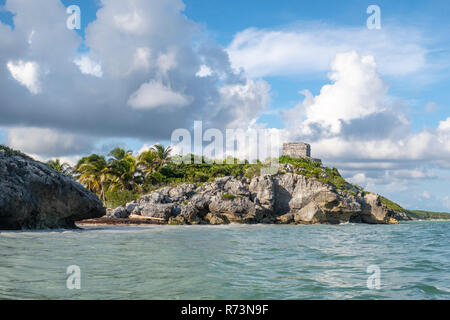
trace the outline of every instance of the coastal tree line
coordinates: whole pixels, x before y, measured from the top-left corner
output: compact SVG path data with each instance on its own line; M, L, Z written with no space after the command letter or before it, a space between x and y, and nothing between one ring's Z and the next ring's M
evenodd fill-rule
M101 200L106 204L109 200L116 202L122 199L115 199L121 196L125 200L130 200L146 189L151 185L162 183L164 179L158 179L153 175L169 162L172 149L156 143L156 145L134 157L132 151L117 147L110 151L107 156L96 154L91 154L80 159L74 167L58 159L50 160L46 164L55 170L71 177L90 190L98 195Z
M136 199L141 195L166 185L182 183L202 183L211 181L215 178L230 175L241 177L247 172L253 172L255 168L249 171L250 164L246 162L240 165L235 158L235 164L226 164L224 160L214 164L207 164L203 156L199 164L193 164L195 157L198 161L198 156L186 155L192 158L192 163L176 162L170 161L176 156L172 156L172 148L157 143L148 150L136 155L130 150L118 147L113 149L106 155L93 154L83 157L73 167L59 159L50 160L46 164L57 171L71 177L93 192L109 207L114 207Z

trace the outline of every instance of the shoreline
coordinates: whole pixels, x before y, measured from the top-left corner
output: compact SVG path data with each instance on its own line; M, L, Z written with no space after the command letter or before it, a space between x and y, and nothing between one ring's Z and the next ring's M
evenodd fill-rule
M170 225L167 221L159 219L153 218L139 218L135 217L131 218L118 218L100 217L102 218L88 219L74 222L77 227L92 226L131 226L154 225ZM334 224L319 223L309 224L290 224L272 223L267 225L342 225L349 224L349 222L344 222L346 223ZM406 222L410 222L435 221L450 221L450 219L419 219L421 220L402 221L402 223ZM235 223L240 224L245 225L245 223ZM213 225L211 224L202 224L205 225Z
M120 218L100 217L102 218L87 219L75 222L76 226L99 225L121 225L125 226L146 225L168 225L168 222L166 221L154 218L135 218L137 217L129 218Z

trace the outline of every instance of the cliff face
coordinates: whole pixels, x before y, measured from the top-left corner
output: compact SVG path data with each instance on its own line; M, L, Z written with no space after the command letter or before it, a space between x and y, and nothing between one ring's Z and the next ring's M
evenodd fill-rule
M98 197L70 178L61 174L41 163L18 153L13 153L0 149L0 229L33 229L56 228L75 228L74 222L79 220L100 217L105 214L105 209Z
M313 178L307 178L302 175L295 173L292 167L286 166L282 173L270 176L259 176L252 179L238 179L231 177L218 178L213 182L197 187L192 184L185 184L174 187L165 187L113 211L107 214L111 217L123 218L133 215L139 215L167 220L169 223L192 224L258 223L311 224L318 223L335 224L347 222L355 222L379 224L397 223L397 219L407 219L406 215L394 212L382 204L378 195L371 193L357 193L353 195L340 191Z

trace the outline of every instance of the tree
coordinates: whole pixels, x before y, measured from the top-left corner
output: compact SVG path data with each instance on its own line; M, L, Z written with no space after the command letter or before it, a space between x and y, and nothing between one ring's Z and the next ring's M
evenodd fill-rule
M142 178L141 174L138 169L136 159L132 155L132 151L127 151L122 148L114 148L109 154L110 158L108 161L108 165L109 171L112 177L110 188L112 191L113 189L130 190L141 189L140 184Z
M105 194L105 190L107 185L111 180L109 171L105 157L95 154L91 155L80 160L75 168L75 172L79 182L85 186L85 187L98 195L104 203L106 201Z
M143 173L145 177L148 177L158 166L158 154L152 150L151 149L141 153L138 157L138 166L139 170Z
M59 172L68 176L71 176L72 174L73 169L67 162L61 163L60 159L53 159L55 160L50 160L46 162L47 165L53 169Z
M155 144L155 145L151 147L151 150L156 153L157 157L157 168L161 168L165 166L168 161L170 161L170 155L173 149L169 146L165 148L163 145L159 144Z
M115 148L109 152L108 156L111 157L110 161L119 161L127 157L132 155L132 151L130 150L126 150L123 148L117 147Z

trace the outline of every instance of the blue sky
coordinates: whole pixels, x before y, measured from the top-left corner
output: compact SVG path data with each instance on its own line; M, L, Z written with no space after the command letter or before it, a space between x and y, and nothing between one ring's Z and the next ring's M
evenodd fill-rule
M75 30L76 38L49 17L45 22L45 11L41 18L12 0L0 0L0 6L7 5L0 13L0 22L13 27L12 33L29 37L31 30L36 30L35 47L26 52L19 40L0 52L0 82L12 87L4 104L27 105L57 105L64 102L66 113L45 108L50 120L28 111L15 112L4 107L5 120L0 122L0 142L11 144L41 158L60 157L73 161L82 154L89 152L106 152L108 147L119 144L135 150L159 141L169 143L169 130L186 124L190 113L221 128L237 122L246 124L253 118L267 127L290 131L312 144L314 152L323 159L325 164L338 167L347 179L393 198L406 207L450 211L450 148L446 141L446 120L450 118L450 19L450 3L444 0L424 1L300 1L168 0L170 10L154 1L127 0L122 3L112 0L76 0L49 0L45 10L60 16L62 22L67 16L57 4L81 6L81 30ZM83 120L83 114L99 109L119 110L136 89L150 79L162 79L149 69L144 76L137 71L117 70L131 61L134 53L147 47L152 56L158 54L167 58L172 49L188 58L177 60L176 70L162 77L172 89L178 86L189 91L193 100L192 110L184 115L175 109L162 116L160 111L131 110L126 116L108 119L96 129L94 120ZM245 88L259 99L241 98L237 104L229 107L231 113L213 118L199 101L214 99L221 95L224 83L234 83L232 68L244 70ZM348 79L357 75L346 71L352 68L372 68L363 56L372 56L375 62L374 73L367 69L367 87L347 88L345 79L336 89L349 90L343 96L353 96L353 90L360 90L355 101L372 106L372 111L359 110L356 105L347 107L345 99L320 93L324 86L335 83L329 74ZM9 61L18 64L19 59L34 62L41 72L46 68L47 72L34 87L14 76L10 68L3 68ZM54 43L55 48L75 59L85 56L83 74L74 74L69 59L59 57L48 58L39 50L51 49L39 30L57 30L50 38L65 39ZM45 129L48 143L59 147L39 155L30 141L23 141L29 128ZM211 71L227 75L200 79L185 76L188 70L200 61L215 63L220 70ZM367 7L373 4L380 6L382 29L366 30ZM338 124L331 115L336 108L343 108L345 129L329 129ZM310 106L303 102L302 90L308 90L317 101ZM310 136L315 123L321 123L323 129L320 135ZM15 28L16 17L8 9L28 18ZM239 119L233 117L242 105L248 106ZM137 128L148 122L151 133L141 132ZM65 82L80 78L86 87ZM0 28L0 37L7 39L10 31ZM145 30L133 30L137 19ZM102 95L88 92L90 86L99 92L109 92ZM388 114L395 118L396 124L388 125ZM137 9L131 21L126 11ZM98 64L102 71L100 76L92 70ZM379 127L380 132L369 132L369 127ZM67 141L84 141L72 147ZM339 63L337 54L346 54ZM223 60L223 53L229 56L229 61ZM165 125L159 119L171 119ZM351 135L355 136L353 153ZM379 88L372 88L372 83L378 83ZM68 101L77 101L71 108ZM324 112L318 116L314 109ZM352 116L350 109L359 114Z

